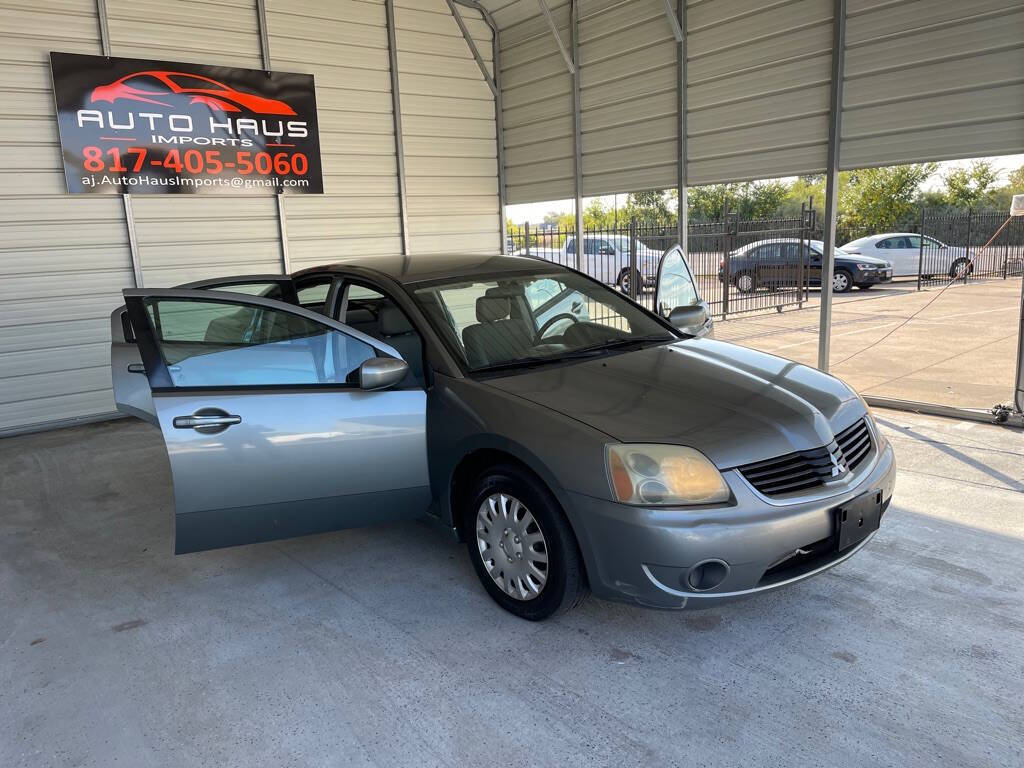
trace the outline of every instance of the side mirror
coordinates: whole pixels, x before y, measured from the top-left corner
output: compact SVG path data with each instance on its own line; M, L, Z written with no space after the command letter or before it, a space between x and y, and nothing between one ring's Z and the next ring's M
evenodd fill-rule
M364 361L359 368L359 387L364 390L378 390L390 388L400 382L405 376L409 368L408 364L404 361L396 358L384 357L376 357Z
M669 315L668 319L671 325L678 329L688 333L697 331L707 322L707 310L701 303L696 305L679 307L674 308Z

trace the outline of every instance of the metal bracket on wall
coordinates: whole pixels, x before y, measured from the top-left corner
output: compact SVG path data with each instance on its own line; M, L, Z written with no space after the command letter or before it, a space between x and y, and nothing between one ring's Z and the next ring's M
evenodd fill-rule
M576 74L576 65L566 48L558 32L557 26L545 0L537 0L539 6L555 39L560 52L566 64L570 74Z
M458 11L453 0L445 0L473 56L482 75L494 96L498 97L499 93L497 85L491 74L488 70L484 61L461 15Z
M672 0L664 0L665 13L677 43L684 43L684 38L682 28L680 22L672 5Z
M122 196L126 224L129 241L130 254L135 285L136 289L144 287L142 270L137 241L131 195L125 192Z
M394 4L394 0L385 0L389 61L389 65L395 139L399 203L401 226L402 253L406 258L410 256L406 172L405 164L399 77Z

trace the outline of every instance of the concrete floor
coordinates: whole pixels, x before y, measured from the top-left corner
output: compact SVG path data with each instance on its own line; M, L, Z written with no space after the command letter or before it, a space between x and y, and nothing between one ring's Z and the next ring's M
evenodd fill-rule
M0 766L152 766L632 765L741 766L1021 766L1024 751L1024 435L1008 429L879 411L878 421L897 449L900 471L894 503L878 536L861 554L824 575L776 593L704 612L663 613L592 600L575 612L546 624L526 624L497 609L479 585L463 549L426 521L176 557L170 555L172 498L168 465L159 433L138 421L121 421L0 441Z
M835 296L831 341L831 371L865 394L975 408L988 408L998 403L1012 403L1013 397L1019 316L1021 304L1021 278L1005 280L987 280L954 285L939 296L938 288L917 293L915 281L898 281L869 290ZM818 293L812 290L810 304L802 310L739 316L715 323L716 337L813 365L817 364L819 307ZM902 327L896 328L919 309L920 313Z

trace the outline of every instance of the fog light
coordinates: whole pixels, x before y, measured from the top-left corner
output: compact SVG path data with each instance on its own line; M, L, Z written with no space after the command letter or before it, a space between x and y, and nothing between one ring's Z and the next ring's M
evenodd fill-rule
M687 574L686 579L688 586L695 591L707 591L720 585L725 579L729 572L728 564L720 560L706 560L692 567Z

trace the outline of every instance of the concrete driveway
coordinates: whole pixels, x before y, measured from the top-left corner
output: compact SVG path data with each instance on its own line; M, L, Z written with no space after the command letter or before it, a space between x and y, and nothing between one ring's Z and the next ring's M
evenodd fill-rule
M462 548L427 521L177 557L170 555L172 500L168 464L157 431L137 421L124 421L0 441L0 766L388 766L399 765L628 766L1020 766L1024 759L1024 439L1019 431L879 411L881 426L896 446L900 469L895 501L878 536L861 554L821 577L773 594L705 612L663 613L591 600L575 613L544 624L526 624L499 610L482 591Z

